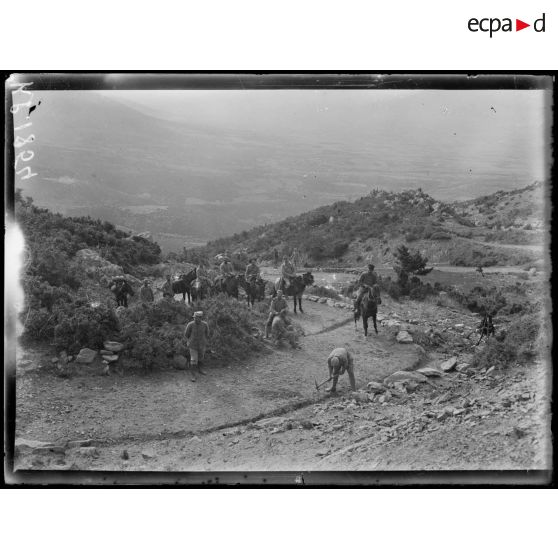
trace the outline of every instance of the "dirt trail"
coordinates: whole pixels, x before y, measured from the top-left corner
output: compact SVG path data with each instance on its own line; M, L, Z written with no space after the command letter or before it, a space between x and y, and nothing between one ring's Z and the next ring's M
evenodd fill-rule
M347 345L352 351L358 364L366 362L366 366L358 366L358 387L364 387L369 380L382 378L392 372L415 365L420 357L419 349L414 345L397 345L385 331L365 339L361 330L356 334L349 312L306 301L305 313L294 318L309 335L302 338L302 349L274 349L244 364L232 364L218 367L208 364L207 376L193 383L183 371L165 370L148 375L112 376L83 376L67 379L46 375L27 374L17 378L17 437L46 441L62 441L83 438L92 438L106 443L127 440L149 440L209 431L317 401L314 380L327 377L326 357L334 347Z
M333 347L346 344L355 355L357 387L363 389L370 380L380 380L395 370L416 367L423 354L416 345L397 344L386 327L366 338L355 330L348 311L305 301L305 314L295 318L306 331L301 350L272 350L242 365L208 366L208 375L193 385L182 371L162 371L146 376L83 376L67 380L47 374L26 373L17 377L17 436L25 439L62 442L89 438L94 448L66 448L63 456L49 456L26 453L17 456L17 469L144 471L269 471L543 469L551 465L549 366L543 363L490 373L480 371L470 375L453 372L436 379L436 388L422 383L414 392L396 394L388 401L353 400L345 375L340 382L340 394L335 398L316 393L313 380L327 377L326 357ZM411 301L400 304L386 298L382 311L396 319L412 318L423 326L437 322L447 323L448 333L453 323L474 321L464 312ZM434 366L455 352L429 354Z

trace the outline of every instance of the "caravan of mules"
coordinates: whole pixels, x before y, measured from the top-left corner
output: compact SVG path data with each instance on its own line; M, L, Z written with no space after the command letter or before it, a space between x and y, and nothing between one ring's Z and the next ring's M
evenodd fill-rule
M173 281L170 275L166 275L166 281L161 288L162 296L174 300L175 294L181 294L183 303L188 299L188 304L196 303L206 298L220 294L239 299L241 288L245 294L247 303L251 308L257 301L265 301L266 291L271 297L268 319L265 326L265 339L272 338L275 343L279 344L283 341L288 341L292 348L300 348L297 342L294 326L287 316L287 297L293 297L293 313L302 312L302 296L306 288L314 283L314 277L310 271L298 274L294 265L288 258L284 257L279 276L274 282L263 280L255 258L250 259L244 274L237 273L226 255L219 258L219 275L212 279L215 270L208 272L203 264L179 276L178 280ZM359 318L362 322L364 335L368 337L368 321L371 317L374 330L378 335L377 320L378 306L382 303L378 278L374 270L374 265L370 263L367 270L361 274L355 285L356 289L353 312L356 331ZM346 349L338 348L333 351L328 361L330 376L326 383L333 380L333 384L328 391L335 392L335 387L338 376L346 367L350 372L351 385L354 389L353 363L352 357ZM124 275L113 278L109 286L115 297L117 306L128 307L128 296L135 295ZM204 313L197 311L193 314L196 319L188 325L187 331L194 332L192 339L198 339L200 334L204 339L203 349L199 355L198 369L203 363L203 354L207 340L207 323L200 320ZM495 330L490 313L486 312L477 331L480 335L479 344L483 337L487 339L494 334ZM140 291L140 297L143 303L153 302L155 298L148 281L144 279L144 285ZM190 353L193 345L189 344ZM205 332L201 334L203 327Z

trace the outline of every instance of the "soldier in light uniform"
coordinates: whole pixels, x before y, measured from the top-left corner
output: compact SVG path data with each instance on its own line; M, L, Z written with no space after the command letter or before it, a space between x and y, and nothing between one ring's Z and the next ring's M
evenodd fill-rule
M292 280L296 277L296 270L294 266L287 256L284 256L283 260L283 264L281 266L281 290L285 290L290 285Z
M329 354L328 361L329 376L332 380L332 385L326 391L335 394L339 376L343 374L347 371L352 392L356 390L356 385L354 373L354 361L352 356L348 350L344 348L336 348Z
M270 307L270 311L266 325L265 330L265 338L269 339L270 330L274 319L280 312L287 309L287 300L283 296L282 290L278 290L275 298L272 299Z
M374 265L370 263L367 271L361 274L358 281L359 287L358 295L354 305L355 310L359 308L364 293L373 287L378 284L378 279L376 274L374 271Z
M196 381L196 376L193 368L194 366L199 374L206 375L202 369L205 353L209 337L209 330L207 322L202 321L203 312L197 311L193 314L194 320L187 324L184 334L190 354L190 375L192 383Z
M300 348L297 342L295 333L291 323L287 316L287 309L283 308L273 319L271 329L272 338L277 345L283 340L288 341L292 348Z

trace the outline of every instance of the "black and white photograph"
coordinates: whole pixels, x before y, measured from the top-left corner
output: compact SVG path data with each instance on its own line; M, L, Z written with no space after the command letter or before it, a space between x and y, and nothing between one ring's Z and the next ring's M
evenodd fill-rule
M550 254L553 80L547 75L387 74L106 74L13 74L6 82L6 153L12 169L12 218L6 218L5 367L13 389L8 389L13 475L55 474L58 482L104 472L126 484L125 474L166 473L187 482L221 479L307 484L317 474L321 484L337 484L348 474L395 474L399 484L419 474L529 473L517 481L529 483L552 470L551 402L552 398Z

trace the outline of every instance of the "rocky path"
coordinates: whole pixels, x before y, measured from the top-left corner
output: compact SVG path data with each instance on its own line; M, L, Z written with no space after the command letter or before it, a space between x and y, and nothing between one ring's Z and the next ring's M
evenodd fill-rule
M505 371L464 369L429 377L430 383L397 385L376 394L366 386L371 381L380 382L394 371L424 366L424 352L414 344L397 344L394 331L408 328L411 334L436 328L447 338L449 344L430 353L430 365L437 368L461 346L459 362L467 360L466 335L476 319L462 312L415 302L400 304L388 299L382 309L385 315L379 336L363 337L361 330L356 333L348 311L305 300L305 314L295 318L306 331L301 350L272 350L246 364L209 368L208 376L193 384L179 371L162 371L149 376L110 377L90 376L68 379L30 373L17 378L17 438L50 442L56 449L23 447L18 454L18 467L90 470L223 471L518 469L549 467L549 412L548 367L544 365ZM328 397L314 389L314 380L327 377L326 357L332 348L341 345L349 347L355 355L358 393L350 394L346 377L341 377L339 397Z

